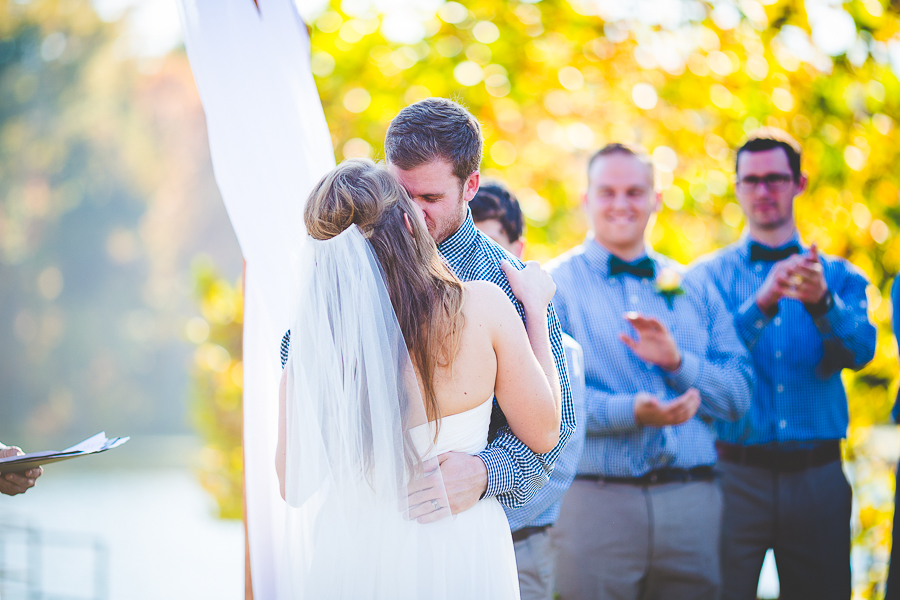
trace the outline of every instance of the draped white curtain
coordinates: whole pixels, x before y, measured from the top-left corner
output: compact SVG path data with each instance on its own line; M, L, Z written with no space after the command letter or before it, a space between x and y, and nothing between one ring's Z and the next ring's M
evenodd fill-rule
M274 464L277 427L278 382L281 374L278 350L282 334L289 328L296 283L294 257L303 233L302 206L311 188L335 164L331 140L309 64L309 42L307 30L291 0L258 0L258 10L253 0L177 0L187 53L206 115L212 160L217 183L246 261L243 358L244 362L244 451L248 533L254 596L258 600L277 599L277 554L283 546L284 514Z

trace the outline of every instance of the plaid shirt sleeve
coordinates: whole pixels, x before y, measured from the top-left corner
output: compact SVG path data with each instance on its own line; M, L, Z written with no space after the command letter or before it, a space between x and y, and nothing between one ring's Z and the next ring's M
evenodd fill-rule
M748 351L736 333L731 316L718 292L698 272L688 275L685 283L696 289L689 297L694 298L697 311L706 314L709 343L703 356L684 351L681 367L667 378L668 383L682 394L692 386L701 393L702 401L698 414L717 420L733 422L741 418L749 408L751 399L754 376L751 359Z

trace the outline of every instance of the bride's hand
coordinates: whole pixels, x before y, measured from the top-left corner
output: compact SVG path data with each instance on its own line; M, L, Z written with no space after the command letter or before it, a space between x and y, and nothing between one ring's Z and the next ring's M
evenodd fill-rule
M508 280L512 292L520 302L527 313L534 311L542 312L546 310L556 291L556 285L549 273L542 269L538 261L527 261L524 268L519 270L506 260L501 260L500 265Z

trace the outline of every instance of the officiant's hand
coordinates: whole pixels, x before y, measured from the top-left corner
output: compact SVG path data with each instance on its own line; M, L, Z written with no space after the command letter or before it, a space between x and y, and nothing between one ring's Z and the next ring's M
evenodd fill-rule
M39 467L23 472L5 473L0 473L0 493L11 496L23 493L35 485L36 480L42 473L42 469ZM0 445L0 458L6 458L20 455L24 453L19 447L8 447Z

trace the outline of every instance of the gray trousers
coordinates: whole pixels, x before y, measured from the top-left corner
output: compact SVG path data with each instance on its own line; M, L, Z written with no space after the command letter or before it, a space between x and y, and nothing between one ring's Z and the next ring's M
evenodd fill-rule
M634 485L576 480L564 498L560 516L551 534L558 549L556 588L562 600L697 600L718 598L720 583L719 554L722 496L717 482L695 482L640 486Z
M521 600L553 600L556 555L549 531L545 530L534 534L525 539L514 543Z
M726 600L755 600L761 567L766 551L773 548L779 577L781 600L848 600L851 594L850 551L850 525L852 493L839 461L798 472L784 473L720 461L721 481L724 499L722 558L723 596Z

